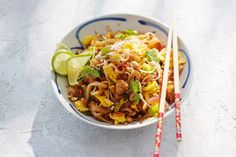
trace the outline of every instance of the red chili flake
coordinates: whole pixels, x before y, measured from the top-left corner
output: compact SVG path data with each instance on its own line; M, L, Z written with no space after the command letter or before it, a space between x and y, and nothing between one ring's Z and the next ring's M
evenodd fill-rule
M120 70L121 70L125 67L128 66L128 63L123 63L121 64L120 64L116 67Z
M163 48L163 45L162 47L161 43L157 43L156 47L160 52Z
M83 90L81 88L79 91L80 96L81 95L83 94Z
M123 68L123 64L120 64L116 67L120 70L124 69Z

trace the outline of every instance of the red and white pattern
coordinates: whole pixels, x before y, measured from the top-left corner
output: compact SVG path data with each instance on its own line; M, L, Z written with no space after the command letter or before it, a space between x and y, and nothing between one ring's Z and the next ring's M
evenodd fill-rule
M180 106L180 93L175 93L175 107L176 121L176 137L177 141L180 141L182 138L181 125L181 121Z
M159 157L160 155L160 148L161 140L163 121L164 113L162 112L160 112L158 116L157 130L156 135L155 150L153 157Z

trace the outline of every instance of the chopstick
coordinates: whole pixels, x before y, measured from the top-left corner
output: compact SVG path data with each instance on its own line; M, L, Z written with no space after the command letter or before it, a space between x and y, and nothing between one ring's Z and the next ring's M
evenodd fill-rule
M180 97L179 80L179 74L178 57L178 41L175 27L176 19L174 14L173 16L173 58L174 76L174 80L175 98L175 108L176 126L176 137L177 141L181 141L182 139L181 124L181 120L180 103Z
M167 46L165 62L164 69L163 79L162 84L161 95L159 111L158 117L158 121L156 131L155 151L153 156L155 157L159 157L160 155L160 148L161 140L162 130L162 126L164 114L165 105L166 101L166 93L168 77L169 66L170 58L171 49L172 35L172 25L169 30L168 37Z

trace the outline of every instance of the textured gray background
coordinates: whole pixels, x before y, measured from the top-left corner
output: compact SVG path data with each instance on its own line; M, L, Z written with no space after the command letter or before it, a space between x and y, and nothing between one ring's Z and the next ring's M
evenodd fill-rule
M157 18L169 24L171 7L176 5L177 13L177 26L178 32L189 48L194 68L194 80L190 95L183 105L182 111L183 115L183 125L184 141L178 145L175 141L175 126L174 115L169 116L164 123L163 143L161 149L162 157L236 157L236 105L235 101L236 95L236 30L236 20L235 16L236 4L234 0L223 1L219 0L198 0L194 1L186 0L92 0L56 0L0 0L0 122L0 157L104 157L134 157L145 157L152 156L155 130L155 125L136 130L114 131L94 127L78 120L65 110L54 95L50 83L50 59L57 43L61 40L64 35L82 21L101 15L112 13L134 13Z

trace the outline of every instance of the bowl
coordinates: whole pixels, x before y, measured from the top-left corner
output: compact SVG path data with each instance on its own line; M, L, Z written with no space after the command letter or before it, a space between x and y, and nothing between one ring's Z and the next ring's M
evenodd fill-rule
M81 41L84 37L95 33L96 32L104 34L108 31L117 31L127 29L133 29L137 30L141 32L152 32L158 36L163 44L166 44L168 33L168 26L162 22L155 19L150 18L137 15L129 14L113 14L94 18L80 24L66 35L61 42L69 46L73 50L79 49L83 48ZM67 93L68 83L66 77L60 76L51 70L51 82L55 93L57 97L63 106L71 113L76 117L81 120L92 125L105 128L114 129L133 129L142 127L150 125L157 122L157 118L153 117L145 120L141 122L135 122L125 125L114 125L99 121L92 117L84 114L76 110L73 105L67 97ZM186 97L189 92L191 85L192 80L192 76L191 63L189 53L185 45L182 40L178 37L179 50L182 54L186 61L185 67L180 76L180 81L181 103L182 103ZM174 110L174 104L170 104L170 110L165 113L165 117L171 114Z

